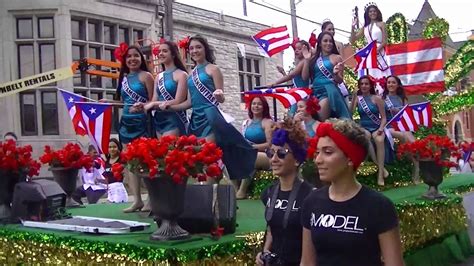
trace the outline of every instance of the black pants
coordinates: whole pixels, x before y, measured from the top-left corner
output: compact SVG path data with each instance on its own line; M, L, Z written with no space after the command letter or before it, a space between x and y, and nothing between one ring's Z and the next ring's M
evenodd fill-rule
M94 190L90 187L86 190L81 186L79 186L72 195L72 197L74 200L82 205L83 203L81 199L83 197L87 197L88 203L90 204L94 204L106 193L105 189L98 190Z

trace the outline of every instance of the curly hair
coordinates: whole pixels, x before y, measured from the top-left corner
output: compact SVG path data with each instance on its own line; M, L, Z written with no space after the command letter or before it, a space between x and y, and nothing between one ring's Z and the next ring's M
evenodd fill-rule
M296 122L290 117L286 117L283 121L275 124L272 129L272 144L279 146L283 146L286 142L292 151L295 158L298 162L303 163L306 158L307 148L307 135L306 131L302 128L300 124Z
M332 123L334 130L338 131L354 143L359 145L365 149L367 154L369 147L369 141L366 136L364 129L360 125L355 122L351 120L345 119L339 119L329 118L326 122Z

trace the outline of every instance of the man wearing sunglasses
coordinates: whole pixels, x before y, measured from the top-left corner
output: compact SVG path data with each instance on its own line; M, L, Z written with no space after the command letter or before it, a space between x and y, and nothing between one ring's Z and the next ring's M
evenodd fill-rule
M259 265L299 265L301 256L302 244L302 228L300 220L300 207L304 199L313 189L311 185L298 177L299 167L304 161L306 157L306 134L299 123L295 123L292 119L287 119L278 125L272 136L272 145L265 151L270 161L271 167L273 174L279 178L276 182L262 193L261 199L265 206L265 218L267 223L267 227L264 244L263 251L258 254L255 261Z

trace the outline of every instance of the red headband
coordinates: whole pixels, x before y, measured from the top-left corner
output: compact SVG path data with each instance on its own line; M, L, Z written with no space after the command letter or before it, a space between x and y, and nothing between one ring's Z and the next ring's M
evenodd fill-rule
M316 134L318 138L325 137L330 137L335 143L343 152L346 156L350 158L354 166L355 171L366 158L366 150L360 145L353 142L341 133L335 130L331 123L324 122L318 126Z

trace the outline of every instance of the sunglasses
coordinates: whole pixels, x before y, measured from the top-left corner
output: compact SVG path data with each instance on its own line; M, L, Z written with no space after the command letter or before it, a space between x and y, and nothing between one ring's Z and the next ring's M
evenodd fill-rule
M265 152L268 158L271 159L274 157L275 153L276 153L278 158L282 160L285 159L286 155L291 152L289 149L285 149L281 148L276 150L269 148L267 148Z

